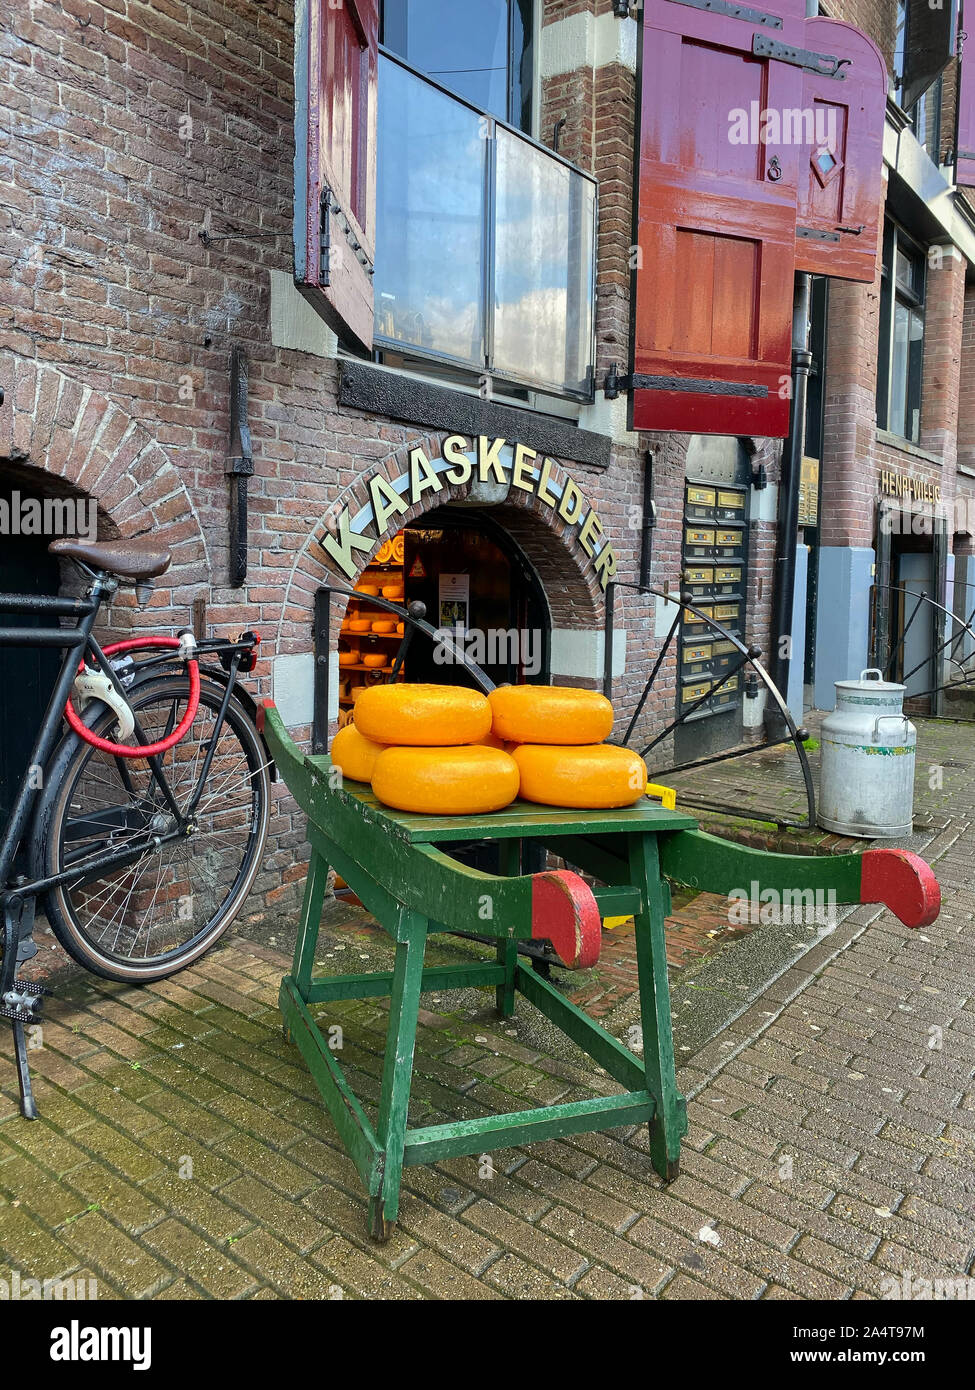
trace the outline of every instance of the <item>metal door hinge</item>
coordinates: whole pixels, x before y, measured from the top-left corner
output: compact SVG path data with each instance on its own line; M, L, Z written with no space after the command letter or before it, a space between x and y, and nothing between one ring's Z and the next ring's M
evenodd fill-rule
M851 60L788 45L765 35L753 34L752 51L755 56L766 57L811 71L825 77L844 81L846 76L844 69L851 64Z
M320 284L326 287L330 285L331 252L333 244L332 225L333 219L356 259L370 277L374 275L374 265L358 238L358 234L329 186L325 185L322 190L320 209Z
M751 6L736 3L732 0L673 0L673 2L741 20L747 23L761 24L771 28L782 29L783 21L781 17L769 14Z

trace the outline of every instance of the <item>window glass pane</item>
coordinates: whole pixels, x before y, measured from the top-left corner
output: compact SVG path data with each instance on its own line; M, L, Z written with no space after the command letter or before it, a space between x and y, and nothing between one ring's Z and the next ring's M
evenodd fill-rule
M920 431L921 374L923 350L923 317L921 313L898 301L894 307L893 351L891 368L889 429L913 442L918 442Z
M502 119L508 119L508 69L509 59L508 0L479 0L474 4L452 0L400 0L386 5L384 40L411 64L453 91Z
M924 325L921 313L911 309L909 331L909 361L908 368L906 437L914 443L919 442L920 432L921 377L922 369Z
M907 396L910 332L910 312L904 304L896 303L894 310L894 330L890 392L890 421L889 428L892 432L907 437Z
M893 66L895 78L902 79L904 68L905 36L907 5L906 0L897 0L895 27L895 44ZM901 86L899 80L893 85L891 94L899 104L901 100Z
M496 369L528 381L559 386L578 392L587 392L591 351L594 190L590 182L520 138L499 128L497 132L497 237L495 279L495 332L493 362Z
M408 72L388 58L381 58L378 115L377 234L375 290L377 336L484 367L483 283L483 238L486 142L480 116Z

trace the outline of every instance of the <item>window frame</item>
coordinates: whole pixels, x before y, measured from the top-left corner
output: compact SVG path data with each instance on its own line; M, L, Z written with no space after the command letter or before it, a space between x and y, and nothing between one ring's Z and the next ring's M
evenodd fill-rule
M897 0L895 11L895 44L892 60L894 82L891 87L892 98L905 116L918 141L935 164L941 166L944 105L944 71L908 109L902 102L907 32L907 0ZM929 146L928 130L929 124L931 129L931 143L936 147L932 150Z
M538 0L507 0L507 8L505 117L502 123L513 127L521 133L533 137L536 122L536 95L535 85L538 21L541 7ZM380 0L379 51L400 59L404 66L426 78L460 100L481 111L470 99L448 87L437 78L416 67L406 56L391 46L387 37L387 10L390 0ZM523 26L524 42L515 63L513 42L516 30L517 11L530 11ZM399 25L404 21L410 0L394 0L397 10L396 21ZM526 83L522 79L522 69L527 54L531 66L532 80ZM525 126L519 125L514 110L519 106L518 118L528 121ZM484 112L499 120L503 118Z
M484 323L485 361L479 365L430 349L424 349L374 331L373 354L378 363L386 352L403 359L403 370L410 370L410 364L416 362L420 371L438 366L449 376L455 374L461 377L461 384L477 386L487 378L516 392L523 391L584 405L595 400L597 321L599 198L598 179L519 128L488 113L466 98L457 94L380 43L378 52L380 63L386 59L488 122L486 135L487 151L484 170L485 188L482 223L484 258L482 281L483 304L487 311ZM496 231L494 194L497 162L496 128L501 128L591 184L593 201L592 222L592 290L586 343L588 350L588 388L577 391L532 377L503 371L494 366L494 314ZM375 288L377 303L382 288L377 282ZM380 202L379 190L377 185L377 218Z
M888 218L885 227L880 302L877 397L877 427L917 447L920 441L926 343L926 308L927 254L925 248L892 219ZM893 365L895 342L895 308L898 303L920 318L921 326L920 364L914 381L909 361L904 394L907 421L891 422L891 397L894 384ZM907 255L913 263L912 284L906 287L898 281L896 271L899 250ZM899 427L913 419L915 411L917 416L917 438Z

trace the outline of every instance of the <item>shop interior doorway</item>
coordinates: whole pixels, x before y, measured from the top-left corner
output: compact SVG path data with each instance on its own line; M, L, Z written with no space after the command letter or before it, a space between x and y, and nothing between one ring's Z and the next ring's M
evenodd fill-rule
M406 528L404 535L404 587L406 602L422 601L432 626L450 631L495 684L539 683L548 681L551 628L547 603L535 571L502 526L481 510L442 508ZM435 651L429 642L415 641L406 662L407 680L443 683L471 683L463 667L443 660L450 654L442 648Z

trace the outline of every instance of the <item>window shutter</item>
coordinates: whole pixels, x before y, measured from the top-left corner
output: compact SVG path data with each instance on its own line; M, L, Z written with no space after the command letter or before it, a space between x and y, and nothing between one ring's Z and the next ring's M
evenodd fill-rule
M374 317L372 275L375 244L378 0L297 0L295 18L295 205L294 236L296 285L346 345L367 350L371 349Z
M975 38L969 39L960 66L959 89L958 98L959 102L955 181L960 186L975 187Z
M871 39L850 24L825 18L811 18L804 23L806 48L845 60L840 80L806 70L803 76L803 113L808 113L814 139L802 145L800 155L796 266L797 270L871 283L875 276L880 222L887 73L883 56Z
M802 69L753 53L753 40L760 34L795 45L802 44L802 21L768 10L766 25L755 21L763 8L713 4L708 11L672 0L646 0L644 11L639 198L639 234L633 386L633 428L713 434L783 437L788 433L798 161L796 145L766 145L756 138L761 111L798 108L802 100Z

